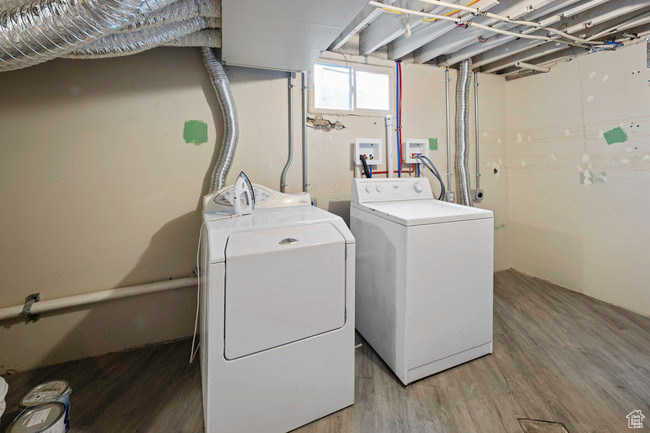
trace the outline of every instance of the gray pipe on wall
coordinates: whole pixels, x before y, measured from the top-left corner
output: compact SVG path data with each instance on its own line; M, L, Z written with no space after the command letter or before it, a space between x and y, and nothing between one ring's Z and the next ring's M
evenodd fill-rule
M288 78L288 155L287 160L281 174L280 185L280 191L285 193L286 189L286 177L289 169L292 162L293 156L293 86L294 88L293 79L293 74L294 73L290 72Z
M225 186L225 180L234 158L239 132L238 117L235 103L230 89L230 85L226 74L221 63L218 59L214 48L202 47L201 52L203 62L207 70L221 108L223 119L223 137L217 160L213 169L211 177L210 192L218 190Z
M456 92L456 137L455 170L456 188L460 203L467 206L472 206L470 194L470 184L468 172L468 135L469 113L469 95L471 71L471 59L466 59L461 62L458 72L458 76Z
M302 83L302 117L301 121L302 131L302 166L303 188L303 192L308 192L309 187L308 178L307 144L307 91L308 93L307 75L306 71L302 71L301 75Z

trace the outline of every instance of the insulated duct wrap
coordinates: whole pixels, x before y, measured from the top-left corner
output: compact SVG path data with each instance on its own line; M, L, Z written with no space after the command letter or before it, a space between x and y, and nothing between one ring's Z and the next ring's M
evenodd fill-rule
M177 22L182 22L191 19L200 17L213 18L220 18L219 3L213 0L180 0L166 6L150 13L145 14L137 18L121 29L117 32L125 32L154 27L161 25L166 25ZM215 26L221 25L218 20L212 20Z
M37 0L28 4L23 0L0 0L0 72L26 68L59 57L86 58L112 57L133 54L162 45L187 46L191 44L207 46L220 46L220 37L215 28L220 26L219 0L182 0L175 2L171 0Z
M205 29L180 38L166 45L166 46L183 47L206 47L221 48L221 33L220 29Z
M121 27L139 15L143 0L38 0L32 3L0 13L0 71L15 70L35 65L60 56L85 45Z
M461 62L458 72L458 76L456 92L456 149L455 156L456 192L462 205L472 206L470 195L470 184L468 172L468 138L469 116L469 95L471 71L471 59L466 59Z
M239 133L238 121L238 117L234 100L232 96L228 79L223 67L218 59L214 49L203 47L201 51L202 58L209 75L213 87L220 105L223 117L223 134L222 143L215 166L214 166L211 177L210 192L221 189L225 184L226 177L234 158Z
M205 29L212 27L214 19L199 17L181 22L159 25L155 27L124 33L118 33L107 36L72 52L64 57L75 58L100 58L121 56L134 54L151 49L158 46L169 44L180 38L184 37Z

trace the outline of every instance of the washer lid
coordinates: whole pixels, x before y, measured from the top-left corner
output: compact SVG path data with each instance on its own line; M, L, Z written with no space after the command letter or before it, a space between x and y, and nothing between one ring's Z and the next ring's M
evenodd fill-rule
M493 218L493 211L465 206L432 199L432 200L399 201L389 202L357 204L353 202L353 206L368 212L375 213L380 216L406 226L410 226L439 223L489 218Z

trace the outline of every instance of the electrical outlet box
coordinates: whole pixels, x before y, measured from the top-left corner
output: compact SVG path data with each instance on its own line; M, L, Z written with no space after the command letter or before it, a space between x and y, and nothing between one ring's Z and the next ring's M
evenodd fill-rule
M382 157L383 141L382 139L364 138L357 138L355 144L354 163L357 165L361 165L360 155L364 156L368 165L382 165Z
M428 139L407 139L402 145L402 158L405 163L420 163L422 162L414 157L417 155L422 155L428 157L429 155Z

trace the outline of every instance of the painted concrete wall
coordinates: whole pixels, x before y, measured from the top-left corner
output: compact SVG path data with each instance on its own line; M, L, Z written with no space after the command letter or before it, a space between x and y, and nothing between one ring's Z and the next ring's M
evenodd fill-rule
M508 82L508 110L510 185L510 224L512 240L512 264L514 268L605 301L645 314L650 314L650 262L648 250L650 242L650 76L646 61L645 44L638 44L613 53L607 52L582 57L571 62L557 65L550 73ZM609 145L603 133L618 127L625 131L628 140Z
M200 221L200 199L207 189L208 171L222 127L221 114L196 49L160 49L127 58L90 61L57 60L30 69L2 74L0 82L0 203L0 224L0 307L21 304L28 293L39 292L44 299L189 275L195 267L195 251ZM25 369L191 335L194 320L195 290L188 289L89 306L62 313L45 314L38 323L4 322L0 328L0 370ZM228 181L245 169L253 181L277 189L287 150L287 81L284 73L229 67L228 72L239 111L241 130L239 149ZM318 205L347 218L352 167L350 153L355 137L384 137L384 117L325 116L344 123L344 130L327 132L308 129L310 181ZM484 164L503 166L499 174L486 173L482 183L487 195L483 205L496 211L496 269L510 268L508 241L508 195L505 144L506 140L505 81L497 77L481 78L481 116ZM427 66L404 65L404 137L421 138L437 137L440 148L431 157L444 174L446 157L444 134L444 71ZM288 177L289 193L301 190L299 87L294 90L296 155ZM198 145L183 140L183 124L190 119L208 123L208 142Z

